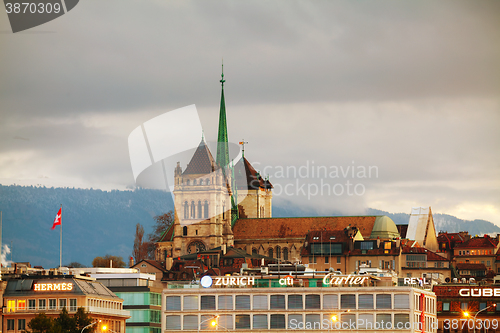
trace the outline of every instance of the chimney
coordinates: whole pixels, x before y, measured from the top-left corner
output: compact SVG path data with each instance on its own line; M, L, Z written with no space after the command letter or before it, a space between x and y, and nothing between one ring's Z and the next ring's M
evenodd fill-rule
M380 246L380 241L381 243L380 238L378 235L377 240L377 250Z
M227 251L227 246L226 244L222 244L221 247L221 248L223 255L225 255Z
M130 257L129 260L129 267L135 266L134 265L134 261L133 257Z
M396 239L396 248L399 248L401 244L401 241L399 237Z
M112 266L113 262L114 261L110 260L110 268L114 267Z

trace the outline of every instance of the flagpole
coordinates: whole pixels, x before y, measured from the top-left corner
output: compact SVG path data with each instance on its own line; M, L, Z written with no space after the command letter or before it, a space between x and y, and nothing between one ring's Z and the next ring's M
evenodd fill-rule
M59 268L61 271L62 265L62 205L61 203L61 207L60 228L60 263Z

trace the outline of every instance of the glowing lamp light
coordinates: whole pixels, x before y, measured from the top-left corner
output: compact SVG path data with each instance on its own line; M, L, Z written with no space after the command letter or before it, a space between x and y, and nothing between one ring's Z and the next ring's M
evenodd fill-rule
M212 321L211 322L211 326L213 326L213 327L217 325L215 324L217 324L215 320L214 320Z
M337 315L332 315L331 318L332 321L336 322L338 319Z
M465 317L469 317L469 313L466 311L464 312L463 313L464 318Z

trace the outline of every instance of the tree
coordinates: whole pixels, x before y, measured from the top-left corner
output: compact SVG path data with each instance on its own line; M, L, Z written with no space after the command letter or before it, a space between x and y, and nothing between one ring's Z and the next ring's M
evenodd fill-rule
M30 328L32 333L52 333L54 322L53 324L53 319L49 317L44 313L39 313L28 323L28 327Z
M162 215L156 216L154 218L155 222L155 226L153 228L153 233L152 233L148 235L148 239L149 241L154 243L158 242L165 231L167 231L170 226L174 223L174 214L172 210Z
M107 254L103 257L97 257L93 259L92 264L93 267L111 267L111 260L112 262L112 267L117 268L122 268L126 267L122 257L118 256L114 256Z
M78 262L72 262L68 264L67 267L74 268L82 268L86 267L82 264Z
M136 228L135 240L134 241L133 256L136 263L144 259L151 259L150 252L150 242L144 240L144 230L143 226L139 223L137 223Z

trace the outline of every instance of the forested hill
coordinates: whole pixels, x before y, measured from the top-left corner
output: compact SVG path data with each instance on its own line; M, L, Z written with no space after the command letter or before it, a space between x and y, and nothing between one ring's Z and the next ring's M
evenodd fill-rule
M2 236L3 244L12 245L12 261L23 262L28 261L33 265L40 265L46 268L56 267L59 263L59 227L55 230L51 230L52 223L61 203L63 207L62 221L63 225L63 266L75 261L89 266L94 258L107 254L121 256L127 264L132 252L136 224L141 223L144 227L146 234L152 232L153 217L167 212L173 209L171 193L155 190L139 189L132 191L105 191L88 189L5 186L0 185L0 209L3 213L3 231ZM465 230L472 235L487 233L500 233L500 228L489 222L481 220L465 221L449 215L441 214L433 214L437 231L442 230L453 232ZM317 216L314 209L281 202L273 205L273 217ZM408 223L409 214L394 214L369 208L365 215L388 215L398 224ZM328 215L341 215L333 211ZM11 257L8 253L7 260Z
M52 224L61 204L63 205L62 221L63 227L63 265L76 261L89 266L94 257L108 254L122 256L127 264L132 252L136 223L142 223L146 233L150 233L154 224L153 217L174 209L170 193L154 190L139 189L132 191L105 191L90 189L30 187L0 185L0 209L3 213L3 243L12 246L12 261L28 261L35 265L40 265L46 268L55 267L59 265L59 244L60 236L59 227L51 231ZM6 258L10 260L10 253Z

